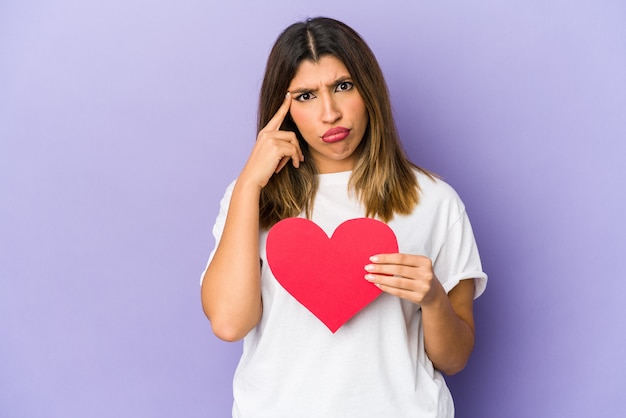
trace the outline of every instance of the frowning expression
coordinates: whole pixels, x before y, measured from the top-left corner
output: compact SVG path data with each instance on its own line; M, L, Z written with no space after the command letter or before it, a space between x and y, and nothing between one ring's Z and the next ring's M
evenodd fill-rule
M368 117L365 104L360 94L343 62L333 56L325 56L316 61L302 61L288 89L292 96L290 111L291 117L309 147L309 151L320 173L328 173L352 170L358 156L355 152L362 140L368 125Z

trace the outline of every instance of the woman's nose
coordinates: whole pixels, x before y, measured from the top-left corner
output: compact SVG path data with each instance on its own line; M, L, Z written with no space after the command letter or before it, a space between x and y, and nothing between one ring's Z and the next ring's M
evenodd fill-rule
M338 106L337 102L332 97L326 97L322 99L322 121L325 123L333 123L341 118L341 113Z

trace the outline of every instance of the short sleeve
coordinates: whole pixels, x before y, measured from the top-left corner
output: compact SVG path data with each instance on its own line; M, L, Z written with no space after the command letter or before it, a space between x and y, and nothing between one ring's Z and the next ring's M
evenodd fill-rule
M227 187L223 196L220 202L220 209L213 226L212 231L215 241L215 245L209 256L208 260L200 278L200 284L202 284L203 279L207 269L214 255L221 238L224 228L232 194L236 180Z
M470 222L464 209L458 218L449 229L447 233L445 242L436 258L434 262L434 271L437 277L441 279L447 293L458 284L461 280L468 279L475 279L475 291L474 298L478 297L484 292L487 282L487 276L483 271L478 249Z

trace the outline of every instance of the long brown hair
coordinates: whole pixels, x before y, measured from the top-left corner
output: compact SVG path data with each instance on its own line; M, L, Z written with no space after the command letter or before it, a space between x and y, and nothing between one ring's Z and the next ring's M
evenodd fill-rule
M260 93L258 120L259 131L266 125L281 105L289 85L302 61L307 60L314 62L325 56L337 57L345 65L365 103L369 119L367 130L357 150L358 158L350 178L350 187L365 207L365 216L378 218L387 223L396 214L410 214L419 201L419 185L414 173L414 169L426 172L409 161L401 145L393 118L388 90L381 70L373 53L357 32L341 22L330 18L318 17L291 25L279 36L270 53ZM267 229L283 218L296 216L303 212L310 218L317 185L317 169L308 151L308 146L289 114L282 124L281 129L295 132L305 157L304 161L297 170L289 163L278 173L272 176L261 192L260 205L260 226Z

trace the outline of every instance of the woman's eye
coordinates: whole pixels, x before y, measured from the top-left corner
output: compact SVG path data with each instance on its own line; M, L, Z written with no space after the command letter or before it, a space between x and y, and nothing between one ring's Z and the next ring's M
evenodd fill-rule
M346 81L345 81L338 84L336 90L339 91L347 91L352 89L353 85L353 83Z
M302 102L307 101L312 99L313 95L309 92L305 92L296 97L296 100Z

